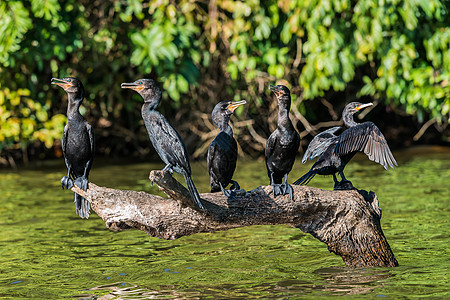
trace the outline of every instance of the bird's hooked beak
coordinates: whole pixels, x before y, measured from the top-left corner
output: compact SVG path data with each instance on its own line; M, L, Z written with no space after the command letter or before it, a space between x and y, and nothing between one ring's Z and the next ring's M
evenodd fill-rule
M269 88L272 92L273 91L276 96L277 97L278 97L285 94L284 90L280 87L278 86L270 85Z
M138 92L142 90L143 88L144 90L144 85L133 82L134 83L123 83L121 84L121 88L127 89L131 89L136 91Z
M246 100L240 100L242 101L232 102L227 106L227 109L231 111L232 112L233 112L241 105L246 104Z
M373 105L373 103L365 103L367 104L360 105L354 108L358 111L362 109Z
M73 84L70 82L64 79L54 78L51 79L51 84L54 84L59 86L65 89L72 86Z

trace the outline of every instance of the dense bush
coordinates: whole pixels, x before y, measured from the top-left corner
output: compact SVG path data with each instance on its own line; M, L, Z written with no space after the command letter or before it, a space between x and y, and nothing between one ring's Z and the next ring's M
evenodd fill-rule
M66 105L61 91L50 87L50 77L75 76L81 78L87 88L85 107L89 121L105 124L105 136L111 135L108 125L116 133L125 132L124 136L140 128L140 101L120 91L120 83L145 76L157 79L164 90L165 103L161 109L167 113L173 112L175 123L191 109L208 113L215 103L225 98L252 99L247 111L254 116L264 104L264 94L268 95L267 85L283 78L291 84L296 106L310 121L318 122L302 101L329 98L330 91L339 92L355 86L359 96L367 96L415 116L420 123L432 118L439 124L448 124L450 104L450 52L449 1L437 0L417 1L379 0L239 1L144 1L140 0L118 1L33 0L23 1L7 0L0 3L0 146L3 151L16 148L25 149L32 141L40 140L49 148L61 135L65 120L63 113Z

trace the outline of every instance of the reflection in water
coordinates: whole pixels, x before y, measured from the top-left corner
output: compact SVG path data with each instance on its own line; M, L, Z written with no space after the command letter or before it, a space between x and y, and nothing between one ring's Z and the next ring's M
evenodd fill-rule
M365 294L370 292L373 290L382 286L378 282L393 276L388 269L377 269L373 268L369 269L351 268L324 268L314 271L314 273L321 275L327 284L323 288L324 291L334 293L345 295Z
M379 282L387 279L392 276L388 269L352 269L340 267L334 267L330 268L321 268L314 271L319 277L313 285L308 281L297 279L282 280L276 283L262 284L224 284L213 287L209 286L194 290L173 286L159 286L157 290L150 289L142 286L120 282L93 287L85 291L94 291L105 290L110 292L100 297L95 294L80 294L73 297L80 299L181 299L198 299L203 298L226 299L243 297L244 299L250 295L263 297L268 296L282 295L286 297L311 294L312 293L318 295L323 291L323 295L350 295L367 294L383 286Z
M87 291L100 291L105 290L110 292L105 295L99 296L95 294L80 294L73 297L80 299L96 299L100 300L119 299L128 299L126 300L137 299L182 299L187 296L181 296L177 291L173 290L169 290L161 289L157 291L133 285L126 284L122 282L118 282L110 284L103 285L87 289Z

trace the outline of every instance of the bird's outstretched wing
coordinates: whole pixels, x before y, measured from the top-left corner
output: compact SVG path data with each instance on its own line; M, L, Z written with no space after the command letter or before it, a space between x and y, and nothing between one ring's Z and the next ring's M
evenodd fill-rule
M374 161L382 165L387 170L389 165L392 168L398 165L390 149L384 136L375 124L371 122L366 122L357 125L346 130L339 136L339 140L334 151L338 155L347 154L358 151L363 152L368 156L370 160Z
M306 163L307 160L311 160L321 155L331 144L336 142L337 136L333 134L342 128L338 126L329 129L316 135L310 143L302 159L302 163Z

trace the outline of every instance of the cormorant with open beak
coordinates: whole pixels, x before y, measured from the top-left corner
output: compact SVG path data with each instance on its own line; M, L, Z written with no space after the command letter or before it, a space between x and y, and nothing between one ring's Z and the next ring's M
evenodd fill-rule
M364 152L371 160L381 164L387 171L389 165L392 169L397 163L391 152L384 136L375 124L371 122L357 123L353 120L353 115L362 109L374 105L371 103L364 104L357 102L351 102L344 107L343 116L343 121L347 128L341 135L337 136L334 134L342 127L333 127L317 135L310 143L304 155L302 162L318 157L318 159L307 173L297 180L294 184L307 184L316 174L323 175L333 175L334 183L334 189L354 189L352 183L345 178L343 171L347 164L357 152ZM336 177L336 173L339 173L342 179L339 183Z
M293 166L298 150L300 142L300 137L293 125L289 117L289 113L291 104L291 98L290 91L286 86L278 85L269 87L274 92L277 99L279 108L278 115L277 128L269 137L266 143L265 152L265 158L268 175L270 179L270 183L273 187L273 196L289 194L292 199L293 195L293 189L287 182L287 177Z
M174 171L184 176L188 188L192 198L200 209L204 209L198 192L191 178L191 170L189 162L188 153L185 144L178 133L161 113L159 113L156 109L161 100L162 93L155 81L151 79L139 79L132 83L122 83L120 87L134 90L141 95L144 101L141 111L142 116L151 141L156 151L160 157L166 164L162 171L168 171L172 174Z
M214 138L209 147L207 157L208 169L210 177L211 192L217 192L221 190L226 197L231 199L234 195L234 191L240 188L238 183L232 179L235 170L238 153L237 152L237 143L233 136L233 132L229 122L231 116L237 107L246 103L246 100L236 102L228 101L219 102L214 108L212 114L212 118L213 122L220 130L219 134ZM229 183L233 183L229 191L225 189Z
M61 184L63 188L70 189L74 184L78 187L86 191L88 187L88 177L92 164L95 150L94 139L94 130L79 112L79 108L84 98L84 88L80 80L72 77L62 78L63 79L52 78L51 83L59 86L64 89L68 96L68 102L67 115L68 121L64 128L62 140L62 149L66 165L68 169L68 174L61 179ZM77 214L82 218L88 218L90 207L89 202L75 192L74 199Z

